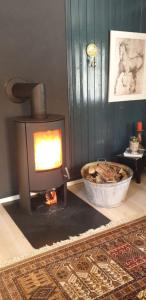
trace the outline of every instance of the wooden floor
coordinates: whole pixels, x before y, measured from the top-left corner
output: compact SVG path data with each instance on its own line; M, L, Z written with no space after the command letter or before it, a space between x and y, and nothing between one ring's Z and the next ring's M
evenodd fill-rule
M18 256L28 255L34 250L10 217L2 205L0 205L0 265L4 261L12 258ZM142 176L142 180L141 184L137 184L133 179L131 182L126 201L123 202L119 207L107 209L108 208L98 208L99 211L106 216L112 221L116 221L123 220L124 224L124 219L129 218L135 218L145 213L146 215L146 171ZM83 183L77 181L68 185L68 189L75 193L81 198L87 202L87 197L85 191Z

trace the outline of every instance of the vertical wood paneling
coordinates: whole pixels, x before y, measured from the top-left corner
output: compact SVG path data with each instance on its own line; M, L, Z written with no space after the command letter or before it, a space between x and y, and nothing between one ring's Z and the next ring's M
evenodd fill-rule
M134 133L133 126L140 118L145 125L146 104L146 100L112 103L108 103L108 83L109 61L109 36L110 30L116 30L140 32L146 32L146 22L145 18L146 6L146 0L70 0L66 0L68 50L70 59L69 62L70 67L68 71L73 73L69 78L69 83L70 97L69 102L70 108L71 130L71 160L73 168L81 167L84 163L103 157L110 159L113 154L122 150L128 145L129 136ZM87 45L92 42L95 42L98 48L98 54L96 58L96 68L89 67L87 59L86 50Z
M87 77L88 103L88 121L90 125L88 128L88 132L89 154L88 160L91 161L93 160L95 154L94 151L94 144L93 142L95 134L95 117L94 113L95 103L95 72L94 68L90 67L88 63L87 73ZM95 13L94 15L95 9L95 1L93 0L89 1L91 2L87 1L87 45L95 41Z
M145 0L141 0L141 18L140 22L141 20L140 24L140 28L141 32L146 32L146 20L145 22L146 16L146 1Z
M81 63L80 64L81 72L81 76L80 80L81 84L81 109L80 114L81 142L81 147L82 147L80 155L80 160L82 164L86 161L89 155L88 142L88 95L87 74L87 62L86 55L87 35L87 5L86 5L84 0L80 0L79 3L80 24L80 59Z
M80 31L79 22L79 0L73 0L75 1L71 1L71 13L74 11L77 13L75 15L71 14L71 25L72 26L71 31L72 40L71 41L72 45L72 49L70 50L75 54L73 55L72 56L72 66L73 74L72 79L73 95L71 112L71 116L72 128L75 128L72 132L72 144L75 145L79 145L78 150L77 147L74 147L74 151L72 151L72 159L74 164L77 165L80 158L81 148L80 138L81 134L81 129L79 125L80 121L80 36L79 29ZM78 122L75 121L78 120Z

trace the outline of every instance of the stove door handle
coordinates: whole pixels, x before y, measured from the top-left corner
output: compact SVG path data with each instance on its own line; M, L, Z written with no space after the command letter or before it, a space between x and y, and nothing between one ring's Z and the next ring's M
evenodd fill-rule
M70 180L70 176L69 171L67 167L64 167L64 173L63 171L64 175L63 173L64 178L67 178L65 179Z

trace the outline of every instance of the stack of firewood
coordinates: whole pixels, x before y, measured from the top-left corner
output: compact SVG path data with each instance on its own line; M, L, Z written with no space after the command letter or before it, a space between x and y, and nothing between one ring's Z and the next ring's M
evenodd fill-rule
M86 169L85 175L85 179L95 183L113 183L118 182L125 179L129 177L129 175L128 173L123 167L112 164L106 163L106 162L104 163L98 163L94 165L90 166Z

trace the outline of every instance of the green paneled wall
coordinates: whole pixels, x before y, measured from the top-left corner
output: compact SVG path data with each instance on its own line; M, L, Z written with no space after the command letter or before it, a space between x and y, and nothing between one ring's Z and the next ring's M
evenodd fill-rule
M109 48L109 36L110 30L117 30L137 32L146 32L146 0L66 0L66 27L67 33L68 67L69 89L70 120L71 132L70 136L71 152L71 164L73 169L79 169L85 163L89 161L93 161L99 158L110 159L113 154L123 150L128 144L129 136L134 133L134 126L139 119L143 121L146 130L146 100L130 101L114 103L108 103L107 93L108 89ZM87 62L86 47L91 42L95 42L99 50L96 60L96 68L90 68Z

